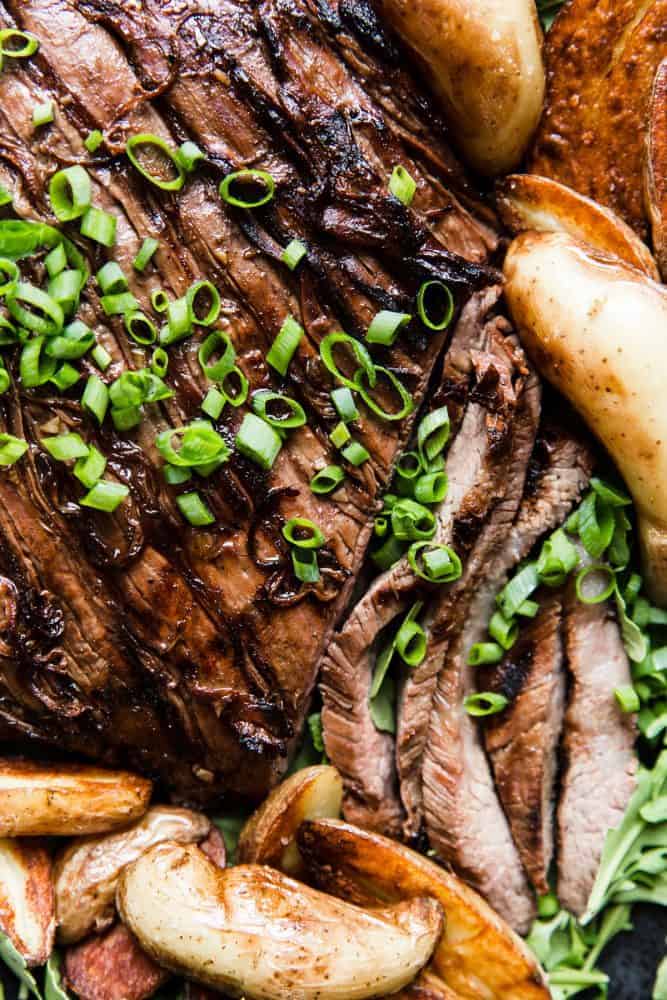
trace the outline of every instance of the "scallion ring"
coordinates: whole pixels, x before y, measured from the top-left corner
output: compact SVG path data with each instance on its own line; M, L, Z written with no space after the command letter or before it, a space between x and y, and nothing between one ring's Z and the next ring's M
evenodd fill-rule
M473 645L470 649L467 662L471 666L477 666L495 664L501 661L504 655L504 651L500 645L494 642L480 642Z
M96 277L103 295L115 295L128 291L128 282L126 277L119 264L115 261L108 261L98 271Z
M451 322L454 312L454 300L450 289L443 282L431 280L422 284L418 292L416 302L418 315L422 323L430 330L439 331L446 329Z
M443 406L429 412L420 422L417 434L419 451L423 458L425 466L430 465L440 454L444 449L449 439L451 427L447 406Z
M185 170L176 151L163 139L156 135L148 133L141 133L129 138L126 145L126 153L134 167L149 181L158 188L167 191L177 191L182 188L185 180ZM138 155L141 149L145 151L150 151L150 158L149 167L154 167L153 171L142 164ZM169 172L172 176L166 176L164 168L169 162ZM160 168L160 162L163 169L162 174L154 172Z
M358 369L355 375L354 387L358 390L361 397L366 404L377 416L386 421L395 421L402 420L414 410L414 402L410 394L395 374L388 369L381 366L374 366L374 382L379 375L385 378L399 397L401 404L400 408L394 411L385 410L377 403L363 383L364 376L367 374L363 368ZM369 387L373 385L369 378Z
M432 538L436 530L436 521L433 511L411 499L402 499L394 506L391 513L392 530L397 539L405 541L426 540Z
M48 338L45 347L45 353L51 357L61 360L75 360L84 356L93 346L95 342L95 336L92 330L79 320L75 320L64 328L62 332L53 337Z
M417 602L400 626L395 638L395 649L407 665L414 667L418 666L425 658L427 647L427 638L423 627L414 620L421 609L423 603Z
M124 324L128 334L136 343L144 346L153 344L157 337L157 329L152 320L141 311L136 310L124 314Z
M304 549L316 549L322 547L325 543L326 539L322 531L312 520L302 517L297 517L288 520L282 529L282 533L285 539L293 546Z
M215 517L201 497L197 491L181 495L176 498L176 503L184 517L191 525L199 527L209 525L215 522Z
M28 449L28 445L26 441L8 433L3 433L0 433L0 466L7 467L13 465L25 454Z
M310 484L312 492L318 495L326 495L333 492L341 485L345 478L345 473L341 466L335 465L329 465L317 472L312 478Z
M513 646L517 639L519 630L518 623L514 620L505 618L501 612L497 611L492 616L489 625L489 633L503 649L508 650Z
M464 701L464 707L467 713L474 717L484 717L496 714L504 710L509 703L508 699L504 695L491 692L480 692L467 696Z
M201 326L210 326L216 321L220 313L221 303L220 295L216 287L209 280L198 280L187 290L186 297L192 322ZM202 308L207 310L202 314Z
M282 447L282 439L275 429L253 413L246 413L236 437L236 445L239 452L266 470L271 469Z
M237 207L248 209L261 207L273 199L275 192L275 181L271 174L265 171L254 169L244 169L228 174L220 184L219 189L220 196L227 204ZM249 188L247 197L243 197L241 192L243 188ZM236 195L233 189L237 189Z
M57 361L44 353L46 339L43 335L27 340L22 350L19 361L19 369L21 381L24 387L33 388L45 384L55 373L57 366Z
M366 335L367 342L389 346L393 345L400 331L409 324L413 316L409 314L386 310L382 310L373 318Z
M312 550L302 549L294 547L291 552L294 573L297 579L304 583L317 583L320 578L319 568L316 551Z
M209 422L201 420L178 428L166 430L158 435L155 442L158 451L169 465L189 468L207 464L217 460L224 456L224 461L229 457L230 451L225 441ZM177 450L173 443L174 439L181 441Z
M304 330L292 316L288 316L283 323L266 356L267 363L282 375L286 375L290 363L304 335Z
M616 588L616 577L614 572L609 566L602 564L594 564L586 567L579 572L576 578L575 587L577 597L583 604L596 604L604 602L613 594Z
M365 346L353 337L343 332L333 332L324 337L320 344L320 354L322 361L327 369L334 377L338 381L352 390L359 390L359 383L355 381L356 373L350 379L340 371L336 364L333 356L335 347L339 345L345 345L351 350L358 367L356 372L360 370L365 373L370 387L374 388L377 380L376 369L369 353Z
M399 458L396 463L396 472L399 477L404 480L414 480L418 478L423 470L422 462L418 453L413 451L405 451Z
M0 275L6 279L0 286L0 298L15 291L18 282L20 273L17 265L15 261L5 258L0 258Z
M167 372L169 363L169 358L167 352L162 348L158 347L153 352L150 364L151 370L160 377L164 377Z
M6 305L11 316L23 327L41 335L52 335L59 332L64 324L64 314L60 305L45 292L33 285L23 282L18 282L13 290L6 296Z
M169 304L169 300L164 289L155 289L151 294L151 304L154 310L159 313L165 312L168 308Z
M253 395L252 408L262 419L275 428L289 430L305 425L306 421L306 415L302 406L295 400L283 394L269 390L260 390Z
M82 217L90 206L92 196L90 179L86 170L80 165L74 165L58 171L52 176L49 186L49 195L53 211L60 222L67 222Z
M248 379L238 366L235 365L227 371L220 382L218 383L220 392L228 403L234 407L239 407L245 403L248 397L249 387Z
M429 582L442 584L452 582L460 578L462 571L462 566L460 558L452 548L443 544L434 544L428 541L413 543L408 551L408 561L415 575Z
M448 479L447 474L443 471L422 474L416 481L414 487L414 496L417 501L424 504L434 504L439 503L446 498L448 487Z
M217 382L222 381L226 374L235 366L236 352L229 336L226 332L215 330L205 339L198 350L198 359L204 373L209 380ZM217 358L213 364L208 363L215 354Z
M16 29L10 28L0 29L0 56L14 58L26 58L32 56L37 50L39 46L39 42L37 38L30 33ZM24 43L15 48L13 44L17 41Z

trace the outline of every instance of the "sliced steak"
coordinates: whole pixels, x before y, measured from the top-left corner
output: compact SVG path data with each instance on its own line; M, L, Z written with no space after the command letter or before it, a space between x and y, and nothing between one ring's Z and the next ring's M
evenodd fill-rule
M478 689L503 694L511 702L504 711L485 720L484 729L485 746L490 758L497 790L522 862L538 895L549 892L547 877L554 847L553 827L555 790L558 762L558 750L565 708L566 681L561 630L562 605L560 593L546 592L538 595L540 610L535 619L523 625L519 639L499 665L478 670Z
M587 605L578 600L572 587L567 596L564 622L566 655L572 682L565 719L563 743L565 758L561 797L558 809L558 896L563 906L579 917L584 912L598 868L607 831L619 824L636 784L637 759L634 749L636 730L634 715L622 713L614 697L614 688L631 683L630 667L614 612L609 603Z

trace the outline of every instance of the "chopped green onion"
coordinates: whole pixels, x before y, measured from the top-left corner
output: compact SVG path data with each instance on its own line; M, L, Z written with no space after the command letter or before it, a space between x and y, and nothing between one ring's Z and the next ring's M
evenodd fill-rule
M374 534L381 538L386 535L389 528L390 523L386 516L382 515L374 518Z
M417 452L411 451L406 451L398 459L396 465L396 474L402 480L406 480L410 483L418 478L423 468L421 458ZM412 486L410 486L408 491L412 492Z
M31 33L12 28L5 28L0 31L0 56L4 57L19 58L26 58L32 56L37 50L39 46L39 40ZM13 47L11 43L18 41L24 42L22 46L17 47Z
M64 314L69 315L75 312L78 307L80 293L84 276L79 270L67 269L61 272L50 281L48 287L48 295L62 307Z
M416 302L418 315L425 326L434 331L440 331L445 329L450 325L454 312L454 300L450 289L442 281L428 281L422 284L418 292Z
M266 470L271 469L282 446L282 440L279 434L268 424L253 413L246 413L236 438L236 444L239 452Z
M115 242L117 221L116 217L91 205L83 216L80 227L80 231L82 235L108 248L112 247Z
M464 707L467 713L474 717L484 717L499 713L509 704L508 699L503 695L492 692L480 692L467 696L464 701Z
M351 435L349 430L346 425L341 421L336 426L329 436L332 443L336 448L341 448L351 440Z
M76 477L86 489L91 489L101 478L104 473L106 466L106 459L98 449L92 444L88 449L87 454L76 461L73 472Z
M89 376L81 401L83 409L95 416L99 424L102 424L109 404L109 391L106 385L98 376L93 374Z
M249 388L248 380L244 374L238 366L235 366L226 372L219 384L219 388L226 401L235 407L241 406L247 399ZM233 392L228 383L235 379L238 380L238 390Z
M68 362L64 362L51 378L51 382L62 392L66 391L78 382L82 375Z
M60 222L68 222L82 217L91 204L91 182L87 172L81 165L73 165L57 172L52 176L49 186L49 196L54 214Z
M64 314L60 305L49 295L40 289L30 284L23 282L18 282L15 288L6 298L6 305L11 316L23 327L42 335L51 335L59 332L64 324Z
M389 534L383 544L371 554L371 558L379 569L384 570L391 568L403 555L404 551L404 546L393 534Z
M171 485L180 485L188 481L192 478L192 474L190 470L186 468L175 467L168 464L166 464L163 469L164 480Z
M611 542L615 526L615 519L612 507L598 500L598 495L592 490L579 507L578 528L579 535L584 546L589 554L596 559L600 558Z
M126 498L129 494L129 489L126 485L105 480L99 480L79 502L83 506L111 514Z
M67 267L67 257L63 243L58 243L47 255L44 260L45 267L50 278L54 278Z
M284 430L293 429L305 425L306 421L306 415L304 409L298 402L283 394L267 390L260 390L253 395L252 406L254 412L274 428Z
M426 466L434 461L444 449L449 439L451 427L447 406L443 406L432 411L423 418L419 425L417 435L419 451Z
M522 605L539 586L539 580L536 561L525 564L502 589L496 597L496 602L502 614L506 620L512 619Z
M15 291L18 283L19 275L19 269L15 261L5 258L0 258L0 276L6 276L7 280L0 284L0 297L4 296Z
M76 459L85 458L88 454L89 448L78 433L65 433L59 435L42 438L41 443L48 453L57 461L67 461Z
M307 254L307 247L297 239L293 239L284 250L281 256L281 260L290 270L294 271L302 260Z
M515 620L505 618L502 612L498 611L493 614L489 624L489 632L493 639L505 650L509 650L515 643L518 637L519 627Z
M410 541L426 539L430 539L436 532L436 520L433 512L426 507L410 499L403 499L394 506L391 513L392 530L398 539Z
M109 396L112 406L118 408L137 407L145 403L152 403L172 397L173 393L162 379L147 369L143 369L135 371L125 371L110 385Z
M195 169L197 164L205 160L205 155L201 149L192 141L185 141L180 146L176 155L181 165L186 173L192 173Z
M9 374L3 363L3 365L0 368L0 395L1 395L8 391L11 384L11 380Z
M0 315L0 346L4 346L17 343L21 338L21 336L16 328L6 317Z
M134 312L138 310L139 304L134 295L130 292L121 292L123 293L105 295L101 297L100 302L104 311L107 316L116 315L123 315L129 312Z
M94 154L103 142L104 140L103 133L97 129L93 129L88 135L84 141L84 145L86 149L90 154Z
M62 333L48 339L45 348L46 355L62 360L75 360L84 356L92 347L95 342L95 335L81 320L75 320L63 329Z
M535 618L539 611L540 607L538 602L530 600L525 600L519 607L516 613L520 616L530 618Z
M454 550L445 544L435 544L428 541L414 542L408 550L408 561L415 575L429 582L438 583L448 583L457 580L462 575L462 567L460 558Z
M495 664L501 661L504 655L504 651L499 644L492 642L480 642L473 645L470 649L468 657L468 665L473 666L477 666L491 664Z
M43 335L27 341L22 350L19 361L19 371L22 384L27 388L39 387L49 381L56 371L57 364L56 359L44 355L45 339Z
M216 330L205 339L198 350L198 359L204 373L209 380L218 382L222 381L227 373L235 366L236 352L227 332ZM213 354L219 354L218 359L212 364L208 364Z
M35 106L32 115L32 123L35 128L54 122L54 108L52 99L47 101Z
M92 358L101 371L106 371L112 361L112 356L102 345L97 344L90 354Z
M140 311L135 311L131 312L126 312L124 316L124 324L129 336L138 344L146 346L155 342L158 334L157 328L150 318Z
M563 530L559 529L552 534L543 544L537 562L537 572L540 582L552 587L556 587L562 585L579 561L577 550L567 537Z
M305 583L315 583L319 581L320 577L317 555L314 550L306 550L299 548L292 548L291 553L294 572L298 580Z
M151 303L154 310L159 313L166 312L169 306L169 300L164 289L156 289L151 294Z
M356 441L353 441L341 450L341 457L347 462L356 467L360 466L370 459L370 454L366 448L360 443Z
M180 495L176 497L176 503L183 515L190 524L194 526L205 526L215 522L215 518L209 508L202 499L199 493L195 492Z
M24 440L7 433L0 433L0 466L7 467L16 463L25 453L28 449L28 445Z
M347 423L355 421L359 416L359 412L356 406L353 394L348 387L345 386L334 389L331 393L331 399L338 414L341 420Z
M167 322L160 332L160 343L164 345L175 343L190 336L192 332L192 319L186 297L182 297L168 302L166 308Z
M267 363L277 371L284 376L304 334L304 330L292 316L287 316L266 357Z
M446 496L448 488L448 478L446 472L435 472L422 475L417 479L414 489L414 495L416 500L421 503L430 504L440 503Z
M159 241L151 237L148 237L144 239L140 249L133 261L133 268L139 272L143 272L159 247Z
M560 903L555 893L548 893L537 898L537 908L538 916L541 920L545 920L555 916L560 909Z
M631 498L627 493L596 477L593 477L590 482L591 487L603 503L607 504L614 507L622 507L631 505L632 502Z
M143 416L143 407L131 405L126 407L112 407L111 412L112 421L117 431L127 431L137 426L141 423Z
M273 199L275 192L275 181L271 174L265 171L254 169L244 169L228 174L219 185L219 194L225 202L230 205L247 209L261 207ZM238 189L250 188L249 195L244 198ZM237 194L233 193L232 187L237 189ZM255 194L251 193L258 188L261 189Z
M634 687L630 685L624 685L614 689L614 695L623 713L633 713L639 711L640 707L640 699Z
M220 295L216 287L209 280L199 280L190 287L186 294L186 298L192 323L203 326L211 326L218 318L221 307ZM201 313L202 305L208 311Z
M133 166L151 183L162 190L169 191L177 191L182 188L185 180L185 171L177 153L165 140L156 135L149 133L140 133L129 138L126 145L126 153ZM151 166L156 165L159 158L164 166L168 161L171 176L166 178L159 173L153 172L140 162L139 155L140 148L148 149L150 153L148 159Z
M208 392L202 402L201 407L202 411L214 420L219 418L224 408L226 401L225 397L213 386Z
M115 261L109 261L96 273L97 281L104 295L114 295L128 291L128 282L119 264Z
M407 207L412 203L417 187L416 183L412 177L402 165L396 165L393 170L388 185L389 192Z
M395 649L407 665L414 667L419 665L425 658L427 647L427 638L423 627L415 621L422 607L422 602L416 602L398 629L395 639Z
M370 343L375 343L387 346L393 345L399 333L412 319L412 315L388 310L382 310L373 318L366 335L366 340Z
M608 599L614 592L616 588L616 578L613 570L608 565L590 565L581 570L576 578L575 588L578 599L585 604L598 604ZM588 587L583 586L588 580Z
M168 370L169 360L167 352L163 348L159 347L153 351L151 359L151 370L160 377L164 377Z
M13 201L13 195L4 185L0 184L0 207L3 207L12 203Z
M301 517L297 517L287 521L282 530L283 536L290 544L299 548L308 549L314 549L322 547L326 540L324 535L318 526L311 520Z
M381 366L374 366L374 383L378 375L384 376L398 395L402 405L397 411L386 411L373 399L368 390L363 384L363 378L367 374L364 368L360 368L355 375L355 386L366 404L377 416L386 421L396 421L401 420L410 414L414 408L414 401L406 389L396 375L388 369Z
M311 480L310 485L312 492L318 495L325 495L331 493L339 487L346 477L344 471L341 466L333 465L329 465L317 472Z
M370 387L376 387L376 370L367 348L353 337L343 332L334 332L324 337L320 344L320 354L322 361L329 372L341 383L354 391L360 387L354 379L350 379L341 372L336 365L333 356L334 347L339 344L346 344L352 352L357 363L366 373Z

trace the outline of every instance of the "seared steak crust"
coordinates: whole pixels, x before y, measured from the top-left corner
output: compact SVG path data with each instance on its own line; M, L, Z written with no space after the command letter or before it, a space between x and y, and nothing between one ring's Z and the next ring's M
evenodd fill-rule
M211 799L227 789L259 796L278 778L303 717L327 636L348 598L370 533L371 517L412 421L386 425L365 410L357 434L372 456L330 500L314 496L307 485L315 470L338 460L327 436L337 419L329 398L332 382L319 359L318 345L325 334L339 328L361 337L378 308L408 309L422 280L435 276L450 283L459 305L496 276L483 263L496 242L487 215L444 142L431 107L379 26L346 4L217 0L125 3L102 0L8 0L0 9L0 22L34 32L41 42L37 56L7 65L0 78L0 178L13 192L17 214L51 222L47 180L65 163L84 162L92 179L94 204L118 217L118 237L111 255L120 263L142 308L149 312L151 290L163 288L176 297L201 276L220 288L224 317L251 389L281 387L305 406L309 425L290 436L269 476L239 455L198 487L217 518L212 530L185 526L161 474L154 442L158 432L196 417L207 386L196 357L201 334L171 349L168 381L175 397L150 407L135 431L119 433L107 421L101 429L81 410L76 391L57 399L48 389L24 390L18 381L1 399L1 428L27 438L27 457L0 477L0 551L4 622L0 684L0 736L43 742L137 768L161 778L179 799ZM39 439L54 430L78 430L109 458L109 474L130 487L130 497L112 517L82 510L70 475L40 450ZM191 137L204 149L208 161L176 196L145 183L124 156L125 140L138 132L157 133L175 144ZM321 555L322 581L312 589L298 586L280 530L285 519L299 514L320 523L329 542ZM105 380L147 364L149 355L128 339L121 320L106 317L90 281L79 313L114 358ZM382 357L420 403L446 335L408 334ZM278 185L274 203L252 214L223 205L216 190L223 174L248 166L270 170ZM307 333L284 381L265 365L264 354L290 313ZM387 193L387 177L400 161L419 182L413 210ZM138 277L130 265L145 235L160 239L155 270ZM279 262L283 246L296 236L308 246L307 265L293 275ZM56 105L56 123L37 139L30 123L32 107L48 98ZM93 127L105 131L106 149L91 159L81 141ZM218 427L231 443L243 414L226 411ZM93 274L109 255L88 243L82 247Z

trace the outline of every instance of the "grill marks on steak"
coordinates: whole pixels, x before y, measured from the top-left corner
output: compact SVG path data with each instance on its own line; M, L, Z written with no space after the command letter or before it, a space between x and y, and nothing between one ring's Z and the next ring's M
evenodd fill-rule
M411 424L385 425L364 413L359 435L372 457L331 500L314 497L306 485L316 469L335 460L327 435L337 419L328 397L332 382L318 359L318 341L333 328L362 333L378 307L406 308L424 275L438 274L466 295L494 273L456 256L452 237L435 219L439 197L455 232L458 217L471 255L480 262L493 242L485 220L478 223L444 187L458 185L469 209L476 201L460 169L442 143L428 147L429 106L417 97L400 108L371 81L384 55L362 57L351 28L321 27L308 6L272 10L282 31L292 30L296 10L327 66L327 93L311 95L337 142L316 152L315 131L300 135L310 113L309 82L297 60L280 62L281 41L251 8L225 0L189 6L185 22L178 4L12 0L0 9L0 20L33 31L42 41L39 53L2 73L0 161L17 194L14 205L28 216L50 220L47 180L63 164L81 159L89 165L94 203L118 216L118 241L114 251L144 309L155 287L179 296L197 277L207 276L218 285L240 364L254 389L277 384L262 359L287 314L296 315L308 336L283 385L308 411L308 428L286 443L270 477L239 456L201 487L221 526L212 532L186 528L161 477L153 443L157 432L197 416L205 387L193 340L171 350L169 377L176 397L149 408L138 430L127 436L85 421L77 402L52 400L41 390L2 397L3 415L31 442L31 456L2 478L8 497L0 527L7 538L24 534L47 552L45 533L58 562L42 567L30 544L6 544L8 588L16 584L16 623L6 642L21 668L5 667L0 702L3 731L63 744L61 716L68 709L67 746L110 761L122 759L159 775L182 797L211 797L226 787L258 795L277 777L289 739L300 723L327 633L348 597L368 538L371 514ZM177 198L143 183L124 157L89 159L80 140L93 126L103 129L121 152L126 135L152 131L175 143L189 136L203 144L210 162ZM79 429L109 457L109 473L131 486L131 499L111 517L80 511L68 475L38 451L38 440L55 419L60 429ZM314 595L297 594L279 526L295 513L312 517L332 540L322 556L323 583ZM216 188L221 173L244 166L266 167L280 181L277 201L252 217L222 206ZM104 316L91 281L81 314L114 358L108 377L147 363L147 355L128 343L121 321ZM387 352L384 362L402 378L419 403L446 336L410 340ZM419 174L423 213L406 210L385 192L392 158L404 149ZM309 265L293 275L276 261L287 240L297 234L309 247ZM156 271L138 278L130 264L146 234L160 239ZM36 140L29 123L33 105L51 96L57 104L57 123ZM35 607L62 618L62 635L44 638ZM21 529L9 523L13 489L21 499ZM330 80L341 80L349 101L334 103ZM242 416L236 412L221 429L231 439ZM105 258L87 244L93 274ZM78 636L95 637L93 660ZM324 217L344 206L345 225ZM412 86L403 70L395 70L404 88Z

